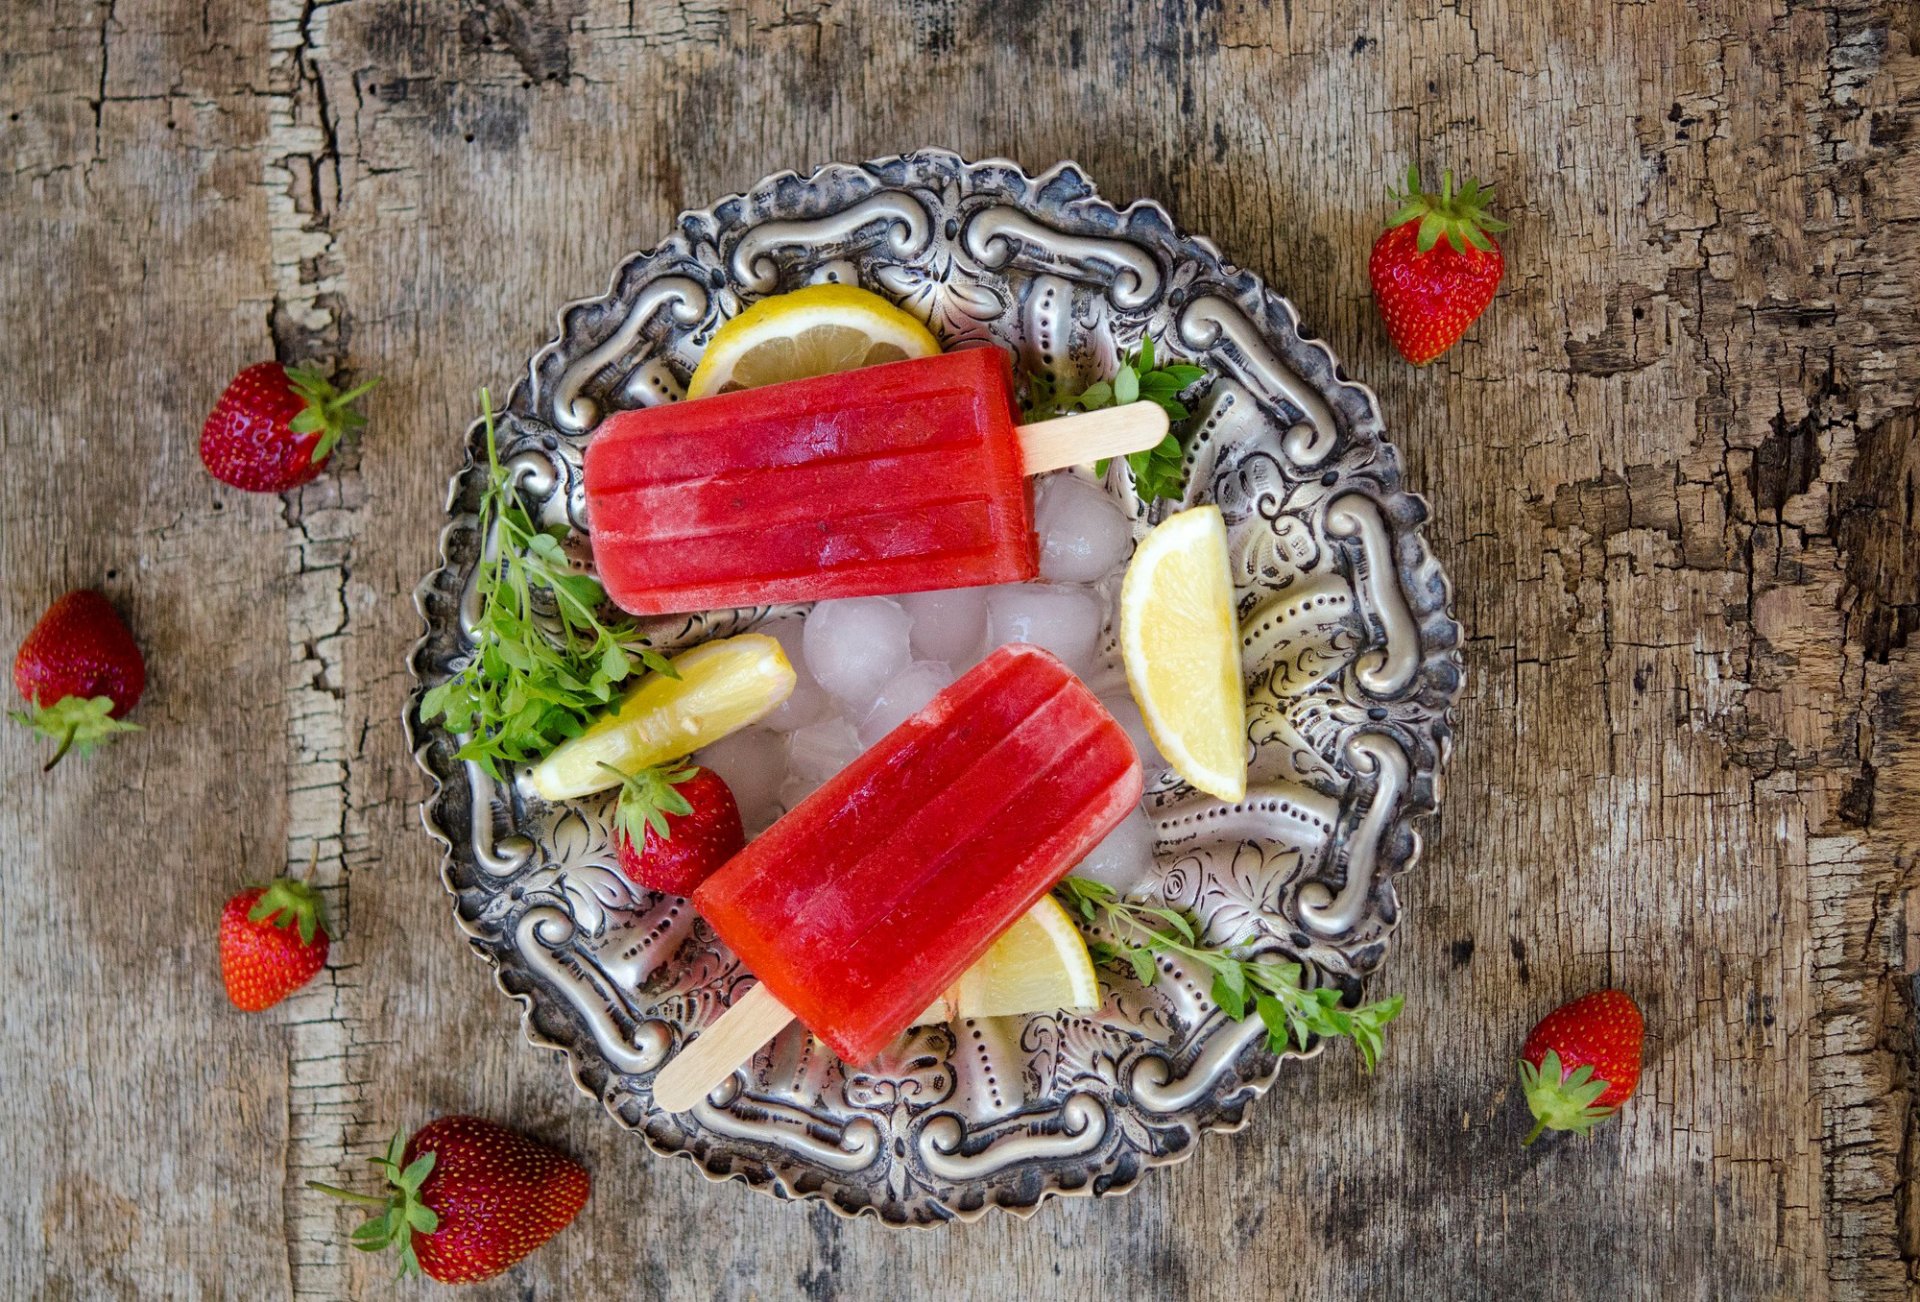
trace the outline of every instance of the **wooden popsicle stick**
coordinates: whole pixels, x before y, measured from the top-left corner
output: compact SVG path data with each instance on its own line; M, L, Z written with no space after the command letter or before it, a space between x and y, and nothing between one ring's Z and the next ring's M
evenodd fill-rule
M685 1112L697 1104L793 1018L793 1014L762 984L756 986L666 1064L653 1081L654 1101L669 1112Z
M1121 406L1066 416L1019 426L1016 431L1021 444L1025 473L1029 475L1150 449L1164 439L1170 426L1167 413L1154 402L1138 401Z

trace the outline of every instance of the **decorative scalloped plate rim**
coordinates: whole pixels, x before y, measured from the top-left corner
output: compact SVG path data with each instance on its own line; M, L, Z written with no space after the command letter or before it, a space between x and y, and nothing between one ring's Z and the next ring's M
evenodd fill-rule
M1419 724L1415 756L1402 755L1401 786L1395 804L1375 819L1367 854L1381 853L1388 861L1373 874L1358 904L1374 904L1373 927L1343 983L1352 992L1381 959L1398 917L1391 881L1414 864L1420 847L1408 824L1437 806L1441 771L1448 759L1461 673L1458 625L1453 621L1451 587L1417 532L1426 515L1425 501L1400 486L1396 453L1380 428L1377 399L1369 387L1344 378L1329 346L1300 332L1297 309L1252 274L1225 261L1211 240L1182 232L1162 205L1142 198L1119 209L1101 198L1078 165L1065 160L1031 178L1012 161L995 158L972 164L947 151L927 150L855 164L827 163L804 176L790 170L771 174L747 191L726 195L705 209L683 211L675 222L675 236L622 260L603 295L573 300L557 312L555 336L534 354L524 377L515 383L506 410L519 411L542 389L544 364L563 357L577 318L615 303L632 267L650 265L690 231L727 229L720 215L789 190L814 194L833 182L864 176L881 180L881 169L921 167L958 181L1002 173L1020 180L1028 196L1069 190L1072 217L1095 216L1120 232L1144 220L1162 229L1183 258L1209 264L1207 280L1236 286L1241 299L1252 294L1292 337L1276 342L1270 331L1241 318L1257 335L1256 344L1293 349L1279 367L1309 393L1280 391L1281 409L1315 402L1328 425L1335 420L1327 402L1338 394L1362 414L1358 427L1350 418L1328 432L1310 411L1282 437L1289 453L1325 437L1324 458L1344 433L1350 445L1362 444L1380 461L1378 507L1394 508L1391 529L1374 519L1374 527L1387 541L1394 578L1404 590L1412 579L1425 586L1424 623L1402 635L1416 637L1417 669L1426 688L1420 709L1408 712ZM498 946L512 944L511 929L490 930L464 913L455 837L439 819L451 772L436 768L435 743L445 737L417 718L426 685L422 668L444 623L448 602L457 609L459 597L441 581L460 577L465 566L454 543L472 524L457 511L463 490L477 471L478 422L467 431L466 460L449 483L448 522L440 537L440 566L416 588L416 603L428 628L407 659L416 682L404 715L410 746L433 786L422 806L423 824L445 850L441 879L455 902L455 915L477 955L492 968L496 986L521 1005L522 1026L530 1043L563 1055L576 1088L600 1101L623 1127L638 1130L653 1152L686 1158L711 1182L737 1180L786 1200L823 1201L843 1218L870 1214L890 1225L933 1226L952 1220L973 1221L995 1207L1026 1218L1050 1197L1106 1195L1131 1191L1147 1169L1175 1164L1190 1157L1203 1133L1236 1131L1246 1125L1248 1105L1272 1088L1284 1059L1317 1057L1322 1045L1274 1057L1255 1034L1244 1036L1215 1063L1205 1088L1214 1106L1209 1114L1193 1118L1182 1141L1162 1151L1135 1145L1103 1172L1098 1167L1064 1183L1058 1171L1047 1173L1040 1188L1008 1198L990 1195L963 1204L924 1195L905 1205L923 1210L920 1217L892 1216L874 1201L849 1205L808 1182L804 1161L780 1163L760 1155L741 1163L729 1138L688 1127L667 1114L649 1110L637 1118L622 1113L632 1097L588 1078L614 1071L588 1031L563 1007L542 1018L537 979L520 964L505 966ZM1332 887L1318 887L1318 880L1298 890L1297 911L1338 908ZM557 402L582 403L580 391L564 391L568 376L584 367L576 361L560 379ZM1196 1020L1185 1043L1211 1046L1215 1035L1198 1034L1211 1019ZM558 1038L540 1023L566 1021L571 1039ZM1309 374L1297 367L1300 353L1319 355ZM1350 746L1370 733L1349 733L1339 748L1351 759ZM1390 658L1391 645L1379 652L1370 643L1362 650L1377 659ZM1326 903L1305 904L1305 893L1318 888ZM1064 246L1081 239L1051 226ZM712 284L715 291L736 286L731 277ZM1355 606L1365 582L1354 577ZM1069 1094L1062 1104L1062 1117L1077 1095ZM1344 812L1348 796L1338 798Z

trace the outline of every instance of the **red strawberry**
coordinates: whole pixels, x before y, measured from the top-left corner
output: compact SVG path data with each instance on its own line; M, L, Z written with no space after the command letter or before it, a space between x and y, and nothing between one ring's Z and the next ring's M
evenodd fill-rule
M1369 273L1376 300L1393 344L1409 362L1422 366L1450 348L1489 305L1505 270L1502 251L1487 233L1507 230L1507 224L1485 214L1491 188L1470 179L1456 195L1451 171L1444 172L1442 193L1420 192L1417 168L1409 168L1406 192L1388 191L1400 205L1371 251Z
M621 775L621 788L616 819L616 846L622 871L633 881L655 890L686 896L743 847L745 840L742 821L731 790L715 772L698 766L676 767L669 765Z
M277 362L263 362L244 369L228 384L202 428L199 450L204 466L220 481L248 491L281 492L317 477L343 435L366 422L350 405L375 385L376 379L340 395L318 372L285 368Z
M1640 1078L1645 1035L1644 1017L1630 996L1614 988L1586 994L1550 1013L1535 1026L1524 1044L1519 1070L1528 1105L1537 1122L1524 1142L1530 1145L1544 1129L1569 1130L1584 1134L1611 1114L1632 1094Z
M444 1284L476 1282L496 1276L526 1257L571 1222L588 1199L590 1176L578 1163L542 1144L483 1118L456 1115L431 1121L405 1142L396 1134L385 1157L372 1160L384 1171L393 1191L383 1196L361 1194L312 1181L308 1187L381 1210L353 1234L354 1246L370 1252L400 1245L402 1277L420 1272Z
M30 631L19 650L13 667L16 688L32 709L11 713L11 717L58 741L58 749L44 767L50 769L73 747L83 754L115 733L138 730L138 725L120 721L139 701L145 686L145 662L126 625L101 593L91 590L76 590L59 597Z
M250 1012L266 1010L309 982L324 966L330 945L321 899L310 884L281 877L266 887L252 887L228 900L220 921L219 936L222 976L230 1001L240 1010Z

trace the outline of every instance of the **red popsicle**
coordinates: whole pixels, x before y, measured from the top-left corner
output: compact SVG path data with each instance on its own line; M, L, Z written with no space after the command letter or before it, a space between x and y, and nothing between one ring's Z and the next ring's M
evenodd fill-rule
M616 414L599 426L584 455L585 486L596 572L614 603L640 615L1024 581L1038 573L1027 474L1152 446L1166 434L1166 415L1149 402L1019 427L1007 355L995 348L979 348Z
M1141 768L1132 741L1087 688L1049 652L1015 644L995 652L829 781L707 880L693 895L694 905L763 984L668 1066L655 1083L655 1099L671 1111L690 1106L790 1017L797 1017L848 1063L865 1063L902 1031L1139 803ZM724 1033L737 1016L756 1023L747 1043L732 1044Z

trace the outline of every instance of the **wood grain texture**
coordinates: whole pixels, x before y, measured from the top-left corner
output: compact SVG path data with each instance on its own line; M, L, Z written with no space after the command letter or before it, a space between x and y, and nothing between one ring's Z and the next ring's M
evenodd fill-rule
M0 1292L10 1296L385 1296L386 1267L342 1248L350 1219L300 1187L440 1112L507 1118L586 1160L597 1190L577 1225L479 1297L1480 1297L1905 1297L1914 1291L1920 1226L1912 1182L1920 703L1911 635L1920 622L1920 322L1920 8L1905 0L1348 4L1195 0L1013 6L976 0L462 0L269 1L101 0L0 9L0 444L11 472L0 489L0 628L13 646L55 591L97 583L127 611L155 667L140 734L44 780L23 730L0 733L7 857L0 859L0 1158L15 1175L0 1206ZM929 1233L890 1232L705 1182L620 1132L537 1050L451 926L399 724L415 582L432 564L446 481L478 386L508 387L566 300L600 291L621 255L656 241L676 214L771 172L930 144L1042 166L1075 156L1114 199L1149 196L1281 288L1381 401L1456 587L1469 670L1456 759L1381 987L1409 998L1373 1078L1342 1049L1286 1075L1246 1128L1126 1196ZM1502 295L1460 348L1418 372L1389 354L1364 279L1386 181L1412 161L1495 173L1512 231ZM383 374L366 435L323 480L281 500L226 492L199 471L192 438L227 374L268 353ZM1521 1148L1510 1060L1528 1025L1562 998L1610 981L1643 1000L1653 1037L1643 1093L1591 1142ZM231 890L315 851L343 934L326 978L273 1014L245 1020L225 1009L215 972L213 920Z

